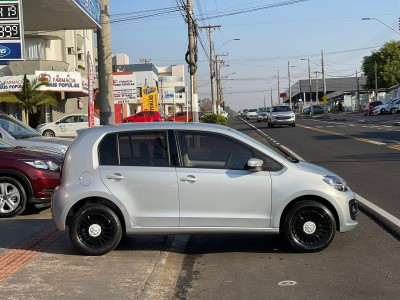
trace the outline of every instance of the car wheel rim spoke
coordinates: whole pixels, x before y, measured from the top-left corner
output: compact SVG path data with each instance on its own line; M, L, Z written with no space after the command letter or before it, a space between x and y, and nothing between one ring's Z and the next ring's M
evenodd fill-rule
M314 245L323 242L329 232L329 225L323 213L322 212L305 210L300 212L294 217L292 230L293 234L297 241L302 244L309 245ZM310 228L311 224L316 227L312 231ZM309 228L309 231L308 231L304 228Z
M1 185L0 183L0 212L3 213L9 213L13 211L19 206L20 202L20 194L18 190L14 185L6 183L2 183Z
M104 246L112 240L114 231L112 223L110 219L102 214L94 213L90 213L83 218L80 223L77 229L78 233L79 240L86 246L92 248L98 248Z

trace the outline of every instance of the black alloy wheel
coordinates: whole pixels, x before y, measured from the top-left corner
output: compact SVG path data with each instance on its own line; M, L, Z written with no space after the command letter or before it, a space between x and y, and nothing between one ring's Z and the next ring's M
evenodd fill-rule
M293 205L283 218L282 227L283 236L287 243L294 249L299 252L316 252L325 249L332 241L335 235L336 229L336 224L335 219L331 211L324 205L316 201L306 200L297 203Z
M71 241L84 254L93 256L97 256L105 254L113 250L117 246L121 239L122 235L122 229L120 220L114 211L105 205L99 204L90 204L83 207L73 216L69 232Z
M11 177L7 176L0 176L0 218L7 218L16 216L20 214L25 210L27 203L27 195L24 186L17 180Z

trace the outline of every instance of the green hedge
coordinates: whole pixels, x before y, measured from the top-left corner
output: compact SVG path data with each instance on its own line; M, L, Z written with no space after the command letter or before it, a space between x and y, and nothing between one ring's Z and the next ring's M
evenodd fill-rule
M223 115L217 114L216 114L209 113L205 114L202 120L203 123L209 123L223 125L227 126L227 120Z

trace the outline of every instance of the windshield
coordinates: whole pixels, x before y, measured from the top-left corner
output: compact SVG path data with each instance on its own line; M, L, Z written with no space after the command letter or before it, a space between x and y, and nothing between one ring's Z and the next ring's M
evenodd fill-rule
M257 109L249 109L248 112L257 112Z
M16 139L33 137L40 136L39 133L27 125L18 120L11 117L5 116L0 116L0 126L6 131L13 137Z
M267 112L268 110L268 108L266 107L265 108L261 108L260 107L259 112Z
M250 141L258 145L262 148L266 150L267 153L272 153L278 157L275 157L276 160L279 156L281 159L285 159L281 154L275 151L271 150L271 148L259 141L244 133L235 129L231 128L228 129L233 132L234 132L245 139L246 140L252 140Z
M272 108L272 112L290 112L291 110L292 109L288 106L276 106Z

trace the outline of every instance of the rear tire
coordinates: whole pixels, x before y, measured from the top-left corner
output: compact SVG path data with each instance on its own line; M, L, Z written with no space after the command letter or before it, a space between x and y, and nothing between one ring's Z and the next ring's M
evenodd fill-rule
M335 235L336 229L336 224L335 219L331 211L324 205L316 201L306 200L294 204L285 215L281 224L283 237L292 248L299 252L316 252L325 249L332 241Z
M17 180L11 177L6 176L2 176L0 179L0 218L7 218L16 216L22 213L26 209L27 201L27 195L25 189L21 183Z
M294 121L291 125L292 127L296 127L296 123Z
M43 136L50 137L55 137L55 135L54 131L50 130L46 130L43 132Z
M90 204L81 208L73 217L70 226L69 234L72 242L81 252L87 255L96 256L103 255L113 250L119 243L122 236L122 228L120 220L114 211L105 205L99 204Z

